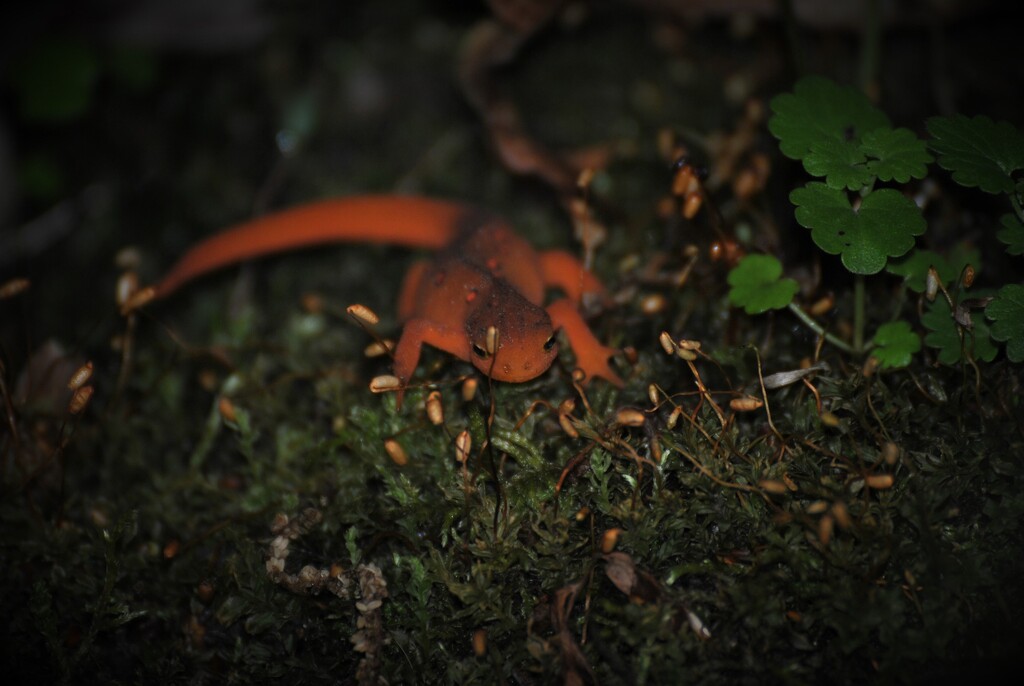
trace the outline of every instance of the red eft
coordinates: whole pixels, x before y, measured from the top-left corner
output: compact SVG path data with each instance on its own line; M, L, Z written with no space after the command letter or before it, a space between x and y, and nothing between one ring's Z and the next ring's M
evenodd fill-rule
M601 377L621 387L622 381L607 362L614 350L599 343L574 305L586 293L604 293L602 285L572 254L557 250L537 252L502 219L456 203L417 197L381 195L324 200L281 211L239 224L196 244L188 250L152 290L152 298L163 298L198 276L252 258L317 244L351 242L389 244L437 250L432 260L416 261L407 273L400 294L397 313L405 325L394 354L394 374L400 381L399 400L417 365L423 343L438 348L472 364L484 374L498 381L523 382L537 377L548 369L558 353L556 331L563 329L587 378ZM546 287L560 289L567 296L543 307ZM490 328L497 332L497 346L493 356L488 353L487 336Z

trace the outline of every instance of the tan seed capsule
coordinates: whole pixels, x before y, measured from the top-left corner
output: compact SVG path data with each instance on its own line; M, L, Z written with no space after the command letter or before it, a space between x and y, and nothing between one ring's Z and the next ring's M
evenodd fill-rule
M572 379L575 383L579 384L583 382L586 378L586 374L583 370L579 368L575 368L572 373Z
M0 300L11 298L27 290L30 286L30 281L25 278L14 278L4 283L0 288Z
M963 270L961 280L964 287L968 288L972 286L975 279L976 272L972 265L967 264Z
M379 323L379 316L369 308L359 303L350 305L346 309L347 313L364 323L372 326Z
M485 350L490 355L494 355L498 349L499 339L499 333L496 327L492 326L489 326L486 332L485 341Z
M730 406L734 411L741 412L753 411L763 406L763 401L758 398L750 396L744 396L744 397L732 399L730 402Z
M846 529L850 527L851 523L849 512L845 504L841 501L836 501L832 506L831 513L841 528Z
M318 293L303 293L300 300L302 309L308 313L313 314L320 314L325 308L325 304L323 299Z
M78 414L83 411L88 404L94 392L94 387L88 385L78 388L73 394L68 406L68 412L73 415Z
M821 415L821 421L824 426L832 428L840 426L840 419L833 413L829 411L824 411Z
M466 430L463 430L456 438L455 444L456 452L456 460L460 463L465 463L469 457L471 449L472 441L470 433Z
M795 492L799 490L797 484L793 480L788 474L783 474L782 479L786 486L790 491Z
M382 339L382 340L371 342L364 350L364 355L369 358L381 357L390 353L394 348L394 341L387 339Z
M812 316L819 317L829 312L834 308L835 302L835 298L834 294L829 294L814 302L808 309L808 311Z
M380 375L371 379L370 386L371 393L380 393L395 390L401 387L401 379L392 375Z
M691 192L684 200L682 213L685 219L693 219L700 210L702 203L702 196L697 192Z
M590 508L586 506L582 506L575 514L574 517L577 522L581 522L585 520L589 516L590 512Z
M218 402L218 410L222 418L226 421L233 423L237 422L237 415L232 400L225 396L221 396Z
M560 403L558 407L558 412L565 414L570 414L574 411L576 404L575 399L571 398L567 398Z
M170 539L165 545L162 552L165 559L172 559L177 556L177 555L180 550L180 541L177 539Z
M667 355L672 355L676 353L678 347L675 341L667 331L663 331L659 336L659 342Z
M759 482L759 487L766 492L775 495L781 495L786 493L787 488L784 482L776 480L763 480Z
M400 443L392 437L384 440L384 446L387 453L391 460L398 466L405 466L408 462L408 455Z
M82 387L91 377L93 373L93 365L92 361L87 361L85 364L78 368L68 381L67 388L70 390L75 391Z
M559 417L559 423L563 431L572 438L578 438L579 434L574 425L569 415L560 412Z
M682 407L675 407L669 417L666 423L667 428L671 430L675 427L682 413Z
M819 500L812 503L806 508L806 512L811 515L815 515L824 513L828 508L828 504L824 501Z
M120 310L122 315L126 315L143 306L153 300L156 296L156 291L154 287L146 287L136 292L121 305Z
M894 477L890 474L878 474L869 476L865 479L865 483L871 488L878 490L885 490L891 488L894 482Z
M701 342L696 340L688 339L682 339L677 342L679 348L690 351L701 351Z
M664 295L660 294L650 294L645 296L641 299L640 308L642 313L646 315L654 315L662 312L666 309L668 302Z
M934 301L937 295L939 286L941 282L940 277L934 267L929 267L926 278L925 295L929 302Z
M649 399L652 405L657 405L659 401L659 390L657 385L652 383L648 387L648 391Z
M900 451L898 445L892 442L887 442L883 445L881 453L883 458L887 465L891 466L895 464L899 458Z
M444 416L442 399L439 391L435 390L430 392L425 403L426 412L429 420L433 425L438 426L444 424Z
M681 347L676 350L676 356L685 361L692 361L697 358L697 354L695 351Z
M832 537L834 530L834 520L832 516L826 513L819 521L818 528L818 538L822 545L828 545Z
M632 408L621 408L616 414L616 419L617 423L623 426L639 427L644 425L646 417L642 411Z
M481 628L474 632L472 639L472 645L474 653L477 657L481 657L486 654L487 646L487 631Z
M603 531L601 542L601 551L606 554L612 552L615 548L619 539L619 538L623 531L621 528L615 527Z
M580 172L577 178L577 187L581 189L585 189L589 187L593 180L595 173L594 169L590 167L586 167Z
M464 402L469 402L475 397L478 386L478 379L470 377L466 379L461 388L461 394Z
M115 291L115 300L118 307L121 308L138 292L138 278L135 272L128 271L121 274L117 281Z

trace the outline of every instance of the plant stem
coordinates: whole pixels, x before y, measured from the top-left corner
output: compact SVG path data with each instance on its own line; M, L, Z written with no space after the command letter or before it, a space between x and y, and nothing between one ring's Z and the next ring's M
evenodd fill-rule
M856 274L854 284L854 320L853 343L854 350L859 353L863 351L864 335L865 305L865 285L864 276L860 274Z
M854 354L856 351L848 344L833 334L828 332L808 314L797 305L791 302L788 306L791 312L807 326L820 336L824 337L828 342L847 353Z
M861 55L860 74L861 89L872 101L877 101L878 91L878 79L880 59L881 29L880 0L866 0L865 5L865 21L863 35Z

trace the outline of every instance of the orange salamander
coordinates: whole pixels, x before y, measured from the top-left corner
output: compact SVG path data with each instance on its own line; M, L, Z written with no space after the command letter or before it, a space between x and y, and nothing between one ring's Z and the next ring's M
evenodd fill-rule
M614 350L599 343L574 305L586 293L604 293L601 283L570 253L558 250L537 252L502 219L456 203L417 197L381 195L352 197L314 202L264 216L230 228L198 243L185 253L160 282L142 295L141 301L166 297L189 281L214 270L252 258L317 244L348 242L389 244L437 250L434 259L415 262L404 279L397 308L404 327L394 355L394 374L400 381L399 400L417 365L422 345L427 344L467 361L493 380L522 383L547 371L557 354L556 330L563 329L587 378L601 377L621 387L622 381L607 363ZM558 287L566 296L543 307L546 287ZM492 330L492 345L487 345L488 329Z

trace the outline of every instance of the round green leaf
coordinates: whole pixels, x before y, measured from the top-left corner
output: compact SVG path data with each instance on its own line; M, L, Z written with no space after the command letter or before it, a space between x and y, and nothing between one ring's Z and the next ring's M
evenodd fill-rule
M993 338L1000 341L1006 342L1007 357L1014 362L1024 361L1024 286L1016 284L1009 284L1001 288L986 308L985 315L994 321L991 328Z
M998 231L997 238L1002 242L1008 246L1006 252L1012 255L1020 255L1024 254L1024 225L1016 215L1012 214L1005 214L1001 218L1002 229Z
M782 265L774 256L754 254L746 256L729 274L727 279L730 286L729 297L731 304L742 307L749 314L758 314L773 309L784 309L792 300L799 287L795 280L788 278L780 278L782 273Z
M864 132L890 125L887 116L872 105L868 99L856 88L838 85L828 79L814 76L802 78L795 86L793 93L782 94L772 99L770 106L774 114L768 124L769 131L780 140L780 148L786 156L795 159L803 159L815 145L828 145L822 141L857 141Z
M878 359L881 368L898 368L908 366L913 355L921 350L921 340L919 335L911 329L909 323L902 321L895 321L880 326L874 337L875 348L872 352L872 356Z
M882 271L889 257L900 257L914 246L914 237L924 232L926 224L918 206L895 190L884 189L873 192L864 197L858 209L854 210L846 193L818 182L812 182L804 187L796 189L790 194L790 199L796 206L796 219L803 226L812 230L812 240L826 253L840 255L844 266L854 273L868 275Z
M924 178L927 174L927 165L934 160L927 150L926 143L906 128L891 129L883 128L866 133L863 137L861 149L867 156L877 158L868 162L866 166L868 171L882 181L895 181L906 184L911 178Z
M1024 169L1024 134L1005 121L995 122L984 116L969 118L963 115L957 115L950 117L933 117L927 120L926 126L933 139L929 145L938 155L938 163L942 167L953 172L953 179L962 186L977 187L988 193L1011 193L1014 189L1013 172Z
M871 183L874 177L865 166L866 157L855 142L836 139L824 139L813 144L803 160L803 165L806 171L813 176L826 176L825 182L830 188L857 190Z

